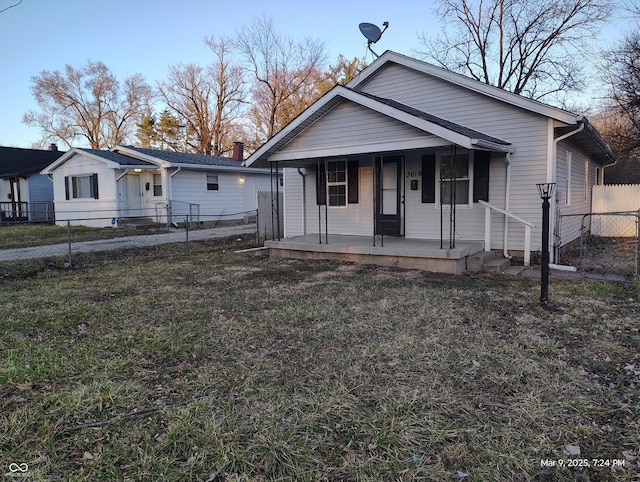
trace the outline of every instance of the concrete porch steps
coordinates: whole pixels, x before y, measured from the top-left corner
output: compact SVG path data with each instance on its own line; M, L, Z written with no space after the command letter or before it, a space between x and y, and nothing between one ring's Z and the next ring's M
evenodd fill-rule
M152 218L148 217L131 217L129 218L119 218L118 222L120 226L125 227L136 229L148 229L155 228L159 225Z
M483 251L469 256L467 262L467 270L474 272L504 272L511 267L509 258L498 257L495 253Z

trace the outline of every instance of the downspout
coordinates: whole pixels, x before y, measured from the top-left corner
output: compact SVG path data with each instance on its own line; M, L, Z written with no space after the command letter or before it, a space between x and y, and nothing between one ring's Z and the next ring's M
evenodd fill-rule
M302 180L302 219L303 231L303 235L306 235L306 184L305 175L300 168L297 168L297 173L301 176Z
M168 193L167 198L168 203L169 203L172 196L172 179L175 175L181 171L181 167L177 167L177 169L170 174L169 177L168 188L170 189L167 189Z
M555 182L556 178L557 162L557 149L558 143L582 131L585 127L585 123L582 118L578 119L579 127L576 129L553 139L553 156L551 178L547 177L547 182ZM556 212L555 205L555 197L554 195L553 205L553 209L550 210L550 221L549 219L550 226L555 226L555 216ZM554 248L552 262L556 263L558 258L556 250ZM554 246L553 240L550 239L550 246ZM550 228L550 238L554 235L554 234ZM556 187L556 195L557 193L557 185Z
M505 211L510 213L510 201L511 179L511 153L507 151L506 155L507 169L506 175L505 200ZM503 255L506 259L511 257L508 253L508 238L509 220L509 216L505 215L504 222L505 224L503 238Z
M171 204L171 200L173 196L172 191L173 182L172 180L175 175L181 171L181 167L177 167L176 170L169 174L167 194L167 221L168 227L173 221L173 210Z

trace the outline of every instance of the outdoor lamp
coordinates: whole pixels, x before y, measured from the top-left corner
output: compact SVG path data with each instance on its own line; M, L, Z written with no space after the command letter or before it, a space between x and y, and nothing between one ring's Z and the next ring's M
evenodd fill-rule
M550 205L549 200L553 194L555 183L539 183L537 187L540 197L543 201L542 206L543 211L542 222L542 248L541 271L541 291L540 302L546 305L548 302L548 288L549 266L549 217Z
M540 198L544 200L547 199L547 200L551 198L553 194L554 186L555 188L555 183L541 183L536 185L538 186L537 187Z

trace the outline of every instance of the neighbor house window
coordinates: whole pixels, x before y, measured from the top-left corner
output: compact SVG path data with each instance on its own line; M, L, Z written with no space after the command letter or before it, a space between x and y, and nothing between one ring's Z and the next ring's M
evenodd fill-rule
M470 176L469 155L466 153L453 155L447 154L443 154L441 158L440 169L441 188L440 191L440 200L442 204L452 204L452 199L454 204L469 204L470 186Z
M218 175L216 174L207 174L206 177L207 190L211 191L214 190L219 190L219 182Z
M98 185L97 174L89 174L91 175L71 176L67 176L64 178L65 184L65 197L67 200L72 199L98 199Z
M153 196L162 196L162 178L161 174L153 174Z
M327 174L328 202L329 206L346 206L347 202L347 177L346 160L340 160L338 161L331 161L327 163Z

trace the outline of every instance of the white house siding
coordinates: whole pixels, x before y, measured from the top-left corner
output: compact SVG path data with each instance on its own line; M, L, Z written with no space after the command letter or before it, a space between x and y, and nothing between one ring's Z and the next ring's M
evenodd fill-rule
M112 219L117 218L117 208L114 170L103 163L80 153L75 155L53 171L53 189L56 218L57 224L66 224L67 220L71 220L75 224L80 224L95 227L101 227L112 226ZM97 173L99 186L98 193L98 199L65 199L65 177L92 175Z
M246 177L254 177L257 190L270 190L270 179L268 175L259 175L248 173L217 171L213 169L209 171L198 171L182 170L172 177L171 198L174 202L173 215L185 215L188 211L188 203L198 205L198 212L202 221L213 218L224 220L234 220L243 219L247 211L256 210L255 197L251 209L246 209L246 203L250 200L245 195ZM207 190L206 173L218 174L218 190Z
M296 169L292 168L285 168L283 171L284 193L284 236L289 237L298 236L306 234L305 228L303 194L303 179ZM314 173L310 173L305 169L306 176L310 176ZM311 184L311 189L315 189L315 182ZM306 186L308 197L309 186Z
M421 170L421 162L422 152L409 152L405 157L405 236L411 238L440 239L440 208L439 203L423 204L421 195L422 179L418 182L418 190L410 190L410 179L406 173ZM456 239L463 240L484 240L484 207L474 202L471 208L467 205L457 205L456 210ZM490 172L489 202L497 206L504 206L506 179L506 165L504 154L494 154L491 159ZM504 216L498 213L494 213L491 220L492 224L492 247L497 248L503 246L503 234ZM445 206L443 210L443 231L445 239L448 239L450 207ZM470 188L472 193L473 186L471 181Z
M599 165L591 160L587 154L568 140L558 142L556 153L556 189L555 204L560 214L564 215L562 220L560 245L564 245L576 239L580 236L581 215L591 212L592 186L596 184L596 169ZM571 176L568 175L568 158L571 158ZM587 178L585 178L585 161L588 161L588 167Z
M328 234L339 234L368 236L373 234L373 167L360 164L358 180L359 184L359 196L358 203L339 207L327 207ZM316 203L315 168L311 168L305 178L306 186L307 206L305 214L306 218L307 233L318 233L318 207ZM325 234L325 206L321 206L322 221L320 231Z
M509 142L515 150L511 157L511 193L510 212L538 226L532 233L532 249L540 249L540 228L541 210L536 184L546 180L548 125L547 118L439 79L398 65L390 65L359 88L366 92L382 97L387 97L437 116ZM524 244L524 229L522 225L510 221L508 249L522 251ZM468 214L461 214L461 208L457 212L457 224L459 232L463 223L478 218L484 219L484 208L475 204ZM503 166L492 160L491 171L491 189L498 188L493 181ZM494 196L492 191L490 202L501 208L505 207L504 197ZM502 248L502 238L493 229L495 248ZM499 215L494 213L493 218L498 219Z
M358 203L340 207L328 207L326 212L324 206L320 206L321 218L320 226L318 219L318 206L316 202L316 175L314 166L301 170L304 174L306 204L303 208L303 181L296 169L284 169L284 193L285 199L284 206L285 236L288 237L306 234L316 234L320 231L324 234L326 229L325 218L325 212L328 213L327 221L329 234L363 235L367 236L373 234L373 179L371 166L361 166L359 170L359 196Z
M423 131L349 101L343 101L316 122L301 135L297 137L281 150L282 153L312 151L316 149L333 148L347 148L355 146L365 146L365 150L359 152L366 152L366 146L388 142L395 142L400 146L403 141L424 139L428 136Z

